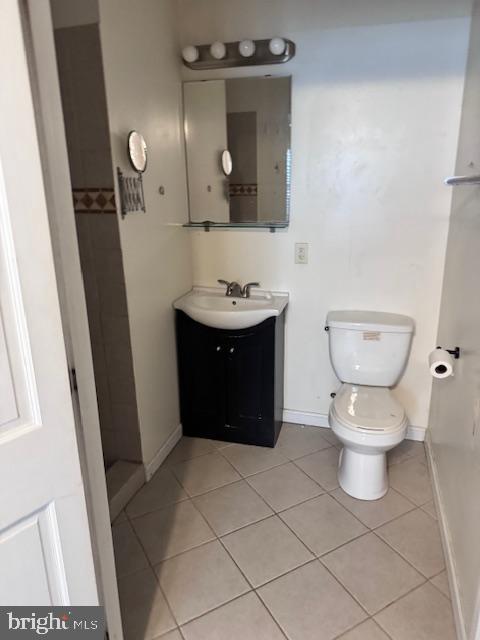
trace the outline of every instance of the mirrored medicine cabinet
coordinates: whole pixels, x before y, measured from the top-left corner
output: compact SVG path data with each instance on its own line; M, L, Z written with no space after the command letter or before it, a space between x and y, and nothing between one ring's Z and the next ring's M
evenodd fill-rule
M189 207L189 222L187 226L210 228L221 227L264 227L272 229L287 227L289 222L291 167L291 77L253 77L187 82L183 86L184 111Z

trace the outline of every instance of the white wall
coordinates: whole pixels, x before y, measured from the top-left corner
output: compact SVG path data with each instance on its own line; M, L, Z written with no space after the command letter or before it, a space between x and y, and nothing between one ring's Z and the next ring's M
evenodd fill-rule
M148 464L179 423L174 326L172 301L192 286L189 232L180 226L187 220L185 164L181 131L181 85L179 75L178 48L174 22L175 14L173 0L99 0L101 37L114 166L132 175L126 155L126 136L132 128L144 134L148 147L148 166L144 178L147 214L131 214L119 224L123 254L139 420L144 461ZM159 185L165 186L165 196L159 194Z
M181 44L285 35L297 42L297 56L285 66L198 73L184 69L184 79L276 73L293 74L292 135L293 174L291 224L287 232L235 231L191 231L195 284L212 284L218 277L243 281L260 280L264 288L289 290L291 298L287 322L286 377L286 409L324 414L328 411L330 393L338 384L329 365L327 338L322 328L329 308L364 308L406 313L415 319L417 328L408 368L397 390L413 425L426 427L431 383L425 360L435 341L451 194L441 181L453 171L458 133L469 24L468 3L394 2L363 0L339 8L339 2L305 0L272 2L251 0L179 0ZM294 265L294 242L310 242L310 264Z
M460 345L462 357L455 364L455 376L445 380L434 380L430 418L432 447L437 470L438 482L459 589L460 602L467 639L480 638L480 547L479 542L480 520L480 352L479 348L480 302L477 277L480 272L480 187L461 186L454 189L438 339L439 344L448 348ZM465 91L456 173L469 175L480 173L480 125L478 116L480 109L480 4L477 0L473 22Z

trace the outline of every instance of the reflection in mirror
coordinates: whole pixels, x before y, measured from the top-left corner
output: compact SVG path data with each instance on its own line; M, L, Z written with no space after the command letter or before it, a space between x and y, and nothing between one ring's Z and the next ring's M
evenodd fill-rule
M184 105L190 215L190 223L206 222L256 225L272 223L287 226L289 217L290 183L290 105L291 77L253 77L184 83Z
M232 159L230 151L227 149L223 151L221 159L223 172L224 172L225 176L230 176L231 172L232 174L233 166Z
M142 173L145 171L147 163L147 148L146 143L142 135L134 130L129 133L127 143L129 160L132 166L137 172Z

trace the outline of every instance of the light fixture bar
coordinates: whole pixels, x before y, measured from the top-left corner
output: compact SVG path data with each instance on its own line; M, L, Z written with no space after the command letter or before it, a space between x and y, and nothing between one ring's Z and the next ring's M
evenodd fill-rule
M197 70L218 69L231 67L265 65L280 64L289 61L295 54L296 47L294 42L285 38L285 49L282 54L278 55L271 52L269 46L272 39L254 40L255 48L253 55L246 57L242 56L239 51L239 47L240 41L225 43L225 56L221 59L214 58L211 53L210 48L211 44L195 46L198 53L197 59L191 62L183 59L183 64L190 69Z

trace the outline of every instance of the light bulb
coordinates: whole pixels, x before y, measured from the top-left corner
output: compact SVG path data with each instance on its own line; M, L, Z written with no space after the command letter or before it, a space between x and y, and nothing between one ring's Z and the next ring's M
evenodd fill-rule
M246 39L247 40L243 40L239 43L238 48L239 52L242 57L252 57L255 52L255 44L252 40Z
M286 43L284 39L280 37L275 37L270 40L269 47L270 52L274 55L282 55L285 51L286 47Z
M199 56L199 52L197 47L192 45L188 45L182 49L182 56L185 61L191 63L195 62L198 58Z
M212 57L219 60L224 58L226 54L226 47L224 43L219 41L215 41L217 42L212 43L210 47L210 53Z

